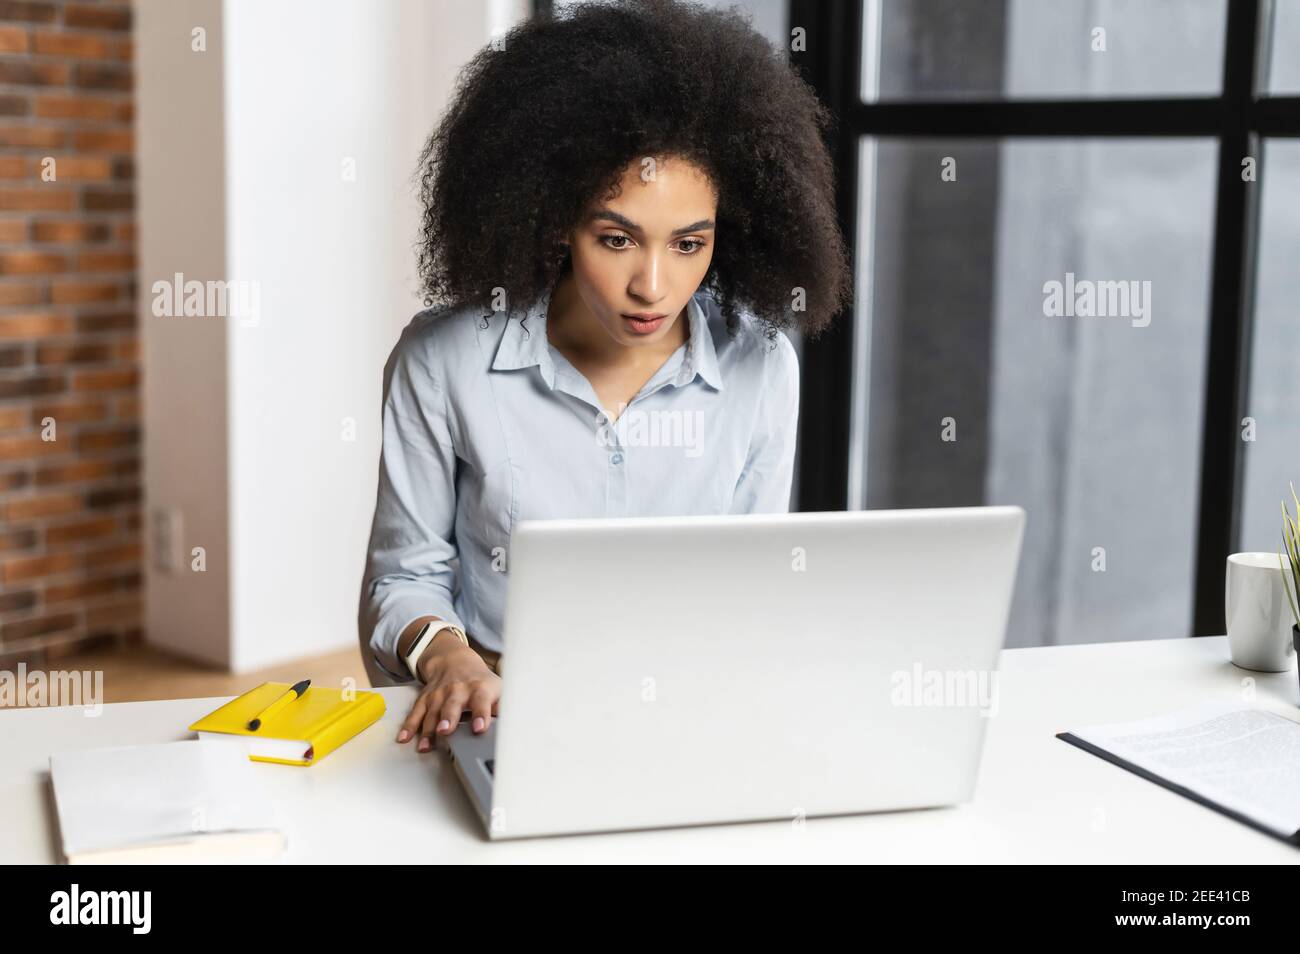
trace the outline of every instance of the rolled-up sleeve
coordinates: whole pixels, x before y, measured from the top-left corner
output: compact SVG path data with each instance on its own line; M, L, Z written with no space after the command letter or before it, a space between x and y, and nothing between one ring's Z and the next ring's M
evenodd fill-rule
M776 332L777 348L770 355L754 430L746 462L733 496L731 513L789 513L796 446L800 395L800 372L797 355L791 342L782 332Z
M417 618L430 615L463 625L454 608L455 569L448 564L457 554L454 532L456 509L456 457L449 425L447 396L421 340L418 320L407 327L385 365L382 413L382 437L377 496L363 580L359 623L369 635L369 645L376 663L397 681L411 681L411 674L397 654L398 640L407 626Z

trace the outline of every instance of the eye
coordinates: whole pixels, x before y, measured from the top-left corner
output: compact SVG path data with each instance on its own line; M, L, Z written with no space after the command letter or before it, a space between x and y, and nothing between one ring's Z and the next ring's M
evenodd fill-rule
M606 247L618 251L624 250L630 247L633 241L629 236L621 234L607 234L599 237L599 242ZM677 244L684 254L691 255L695 254L708 243L698 239L684 239Z

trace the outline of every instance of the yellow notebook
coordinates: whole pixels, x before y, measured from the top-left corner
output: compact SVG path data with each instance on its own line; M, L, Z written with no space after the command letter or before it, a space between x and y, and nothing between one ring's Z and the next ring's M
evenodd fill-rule
M247 739L250 760L305 766L314 764L382 717L386 710L383 696L375 692L351 690L347 700L341 688L309 686L301 696L253 731L247 729L247 723L292 687L290 683L266 682L233 700L187 727L204 739L239 736Z

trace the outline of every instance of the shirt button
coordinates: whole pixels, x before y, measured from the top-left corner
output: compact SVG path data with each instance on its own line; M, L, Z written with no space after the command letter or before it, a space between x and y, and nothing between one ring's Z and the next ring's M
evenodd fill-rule
M621 464L623 460L623 455L617 452L612 455L611 460L612 464Z

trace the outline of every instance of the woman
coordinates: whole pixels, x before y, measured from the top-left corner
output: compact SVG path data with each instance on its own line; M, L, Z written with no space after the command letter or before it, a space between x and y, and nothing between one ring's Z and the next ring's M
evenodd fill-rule
M849 269L835 218L832 167L821 137L830 117L783 57L737 16L670 0L625 0L568 7L561 19L527 22L475 56L421 159L423 218L420 272L428 308L409 323L386 365L379 489L361 598L361 625L376 664L394 679L424 683L396 739L429 750L433 734L450 734L468 709L473 733L485 731L501 697L499 671L510 534L521 519L788 511L797 423L799 371L785 326L815 337L848 301Z

